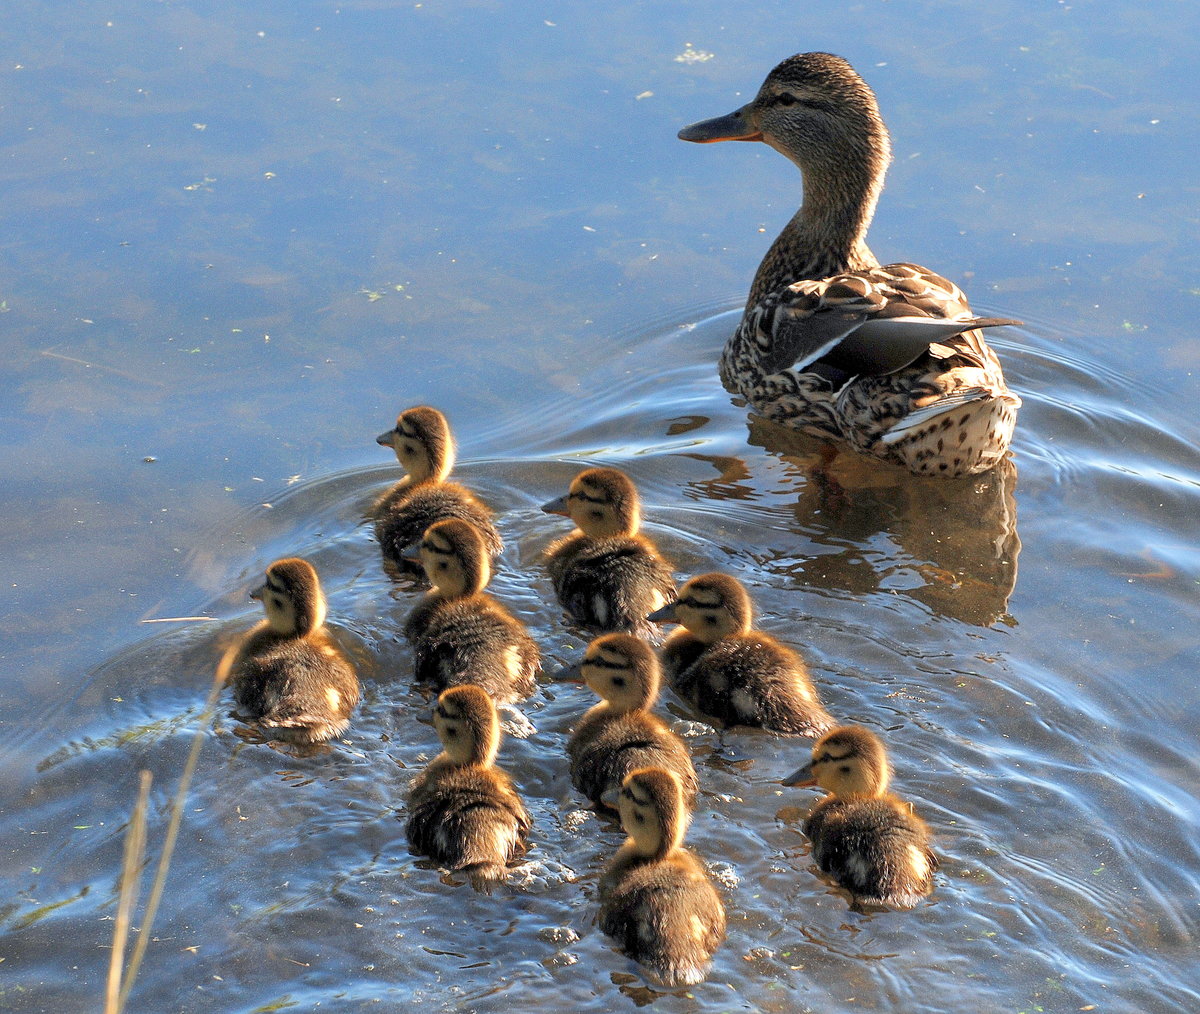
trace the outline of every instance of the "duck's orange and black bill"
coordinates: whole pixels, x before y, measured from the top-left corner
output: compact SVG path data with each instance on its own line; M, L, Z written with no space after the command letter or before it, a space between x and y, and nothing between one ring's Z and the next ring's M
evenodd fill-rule
M684 127L678 133L678 139L699 143L710 143L729 140L750 141L762 141L762 133L753 127L746 113L748 107L744 106L730 114L694 123Z
M816 780L812 768L812 762L810 761L785 778L781 782L782 785L792 787L811 787L816 785Z

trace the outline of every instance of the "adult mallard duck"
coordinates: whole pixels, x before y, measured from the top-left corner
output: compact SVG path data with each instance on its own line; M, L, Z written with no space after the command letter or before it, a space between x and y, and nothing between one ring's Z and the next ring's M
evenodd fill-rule
M829 793L805 820L804 831L812 842L813 856L819 867L852 894L854 903L909 908L931 891L938 860L930 848L928 828L907 803L887 792L891 771L884 745L873 732L858 726L844 726L825 734L813 747L811 761L782 781L785 786L817 786Z
M301 558L275 560L267 569L264 583L250 592L252 599L261 600L266 617L232 647L221 662L221 674L231 687L240 717L254 724L267 739L302 744L319 744L345 732L361 693L354 667L325 628L326 604L315 568Z
M392 449L407 474L377 499L372 509L376 536L386 563L400 571L419 569L408 555L430 525L442 519L461 518L475 525L483 536L489 553L495 558L503 549L502 539L495 526L491 510L473 494L462 486L447 480L455 460L455 446L448 422L440 411L428 406L416 406L400 413L395 426L376 437L376 443Z
M910 262L881 266L865 242L890 157L890 140L872 91L844 59L823 52L791 56L773 69L751 102L728 115L692 124L679 131L680 139L702 143L729 140L763 141L789 158L803 172L804 202L764 256L753 281L742 320L722 353L722 382L767 418L826 439L845 440L861 452L907 467L916 474L956 477L985 471L1001 460L1010 443L1020 399L1006 387L1000 364L978 329L1020 321L972 316L965 296L955 283Z

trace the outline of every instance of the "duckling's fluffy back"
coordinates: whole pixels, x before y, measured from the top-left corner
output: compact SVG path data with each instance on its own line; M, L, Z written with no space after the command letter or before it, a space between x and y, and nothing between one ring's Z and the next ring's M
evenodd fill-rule
M469 491L460 485L448 482L429 482L411 485L403 479L377 500L373 510L375 533L385 559L404 570L420 569L407 560L407 555L419 541L428 527L440 520L457 518L474 524L483 537L489 554L494 557L502 553L503 541L494 523L492 511Z
M501 704L530 696L536 688L535 677L541 666L539 648L524 626L488 595L480 593L462 598L448 599L429 597L416 605L405 624L405 635L413 645L415 678L420 682L430 683L440 688L468 684L479 685Z
M812 842L812 854L819 867L853 895L855 903L907 908L915 905L933 889L933 874L939 862L929 847L929 830L908 805L892 796L871 798L830 796L822 800L805 822L804 831Z
M656 629L645 617L673 597L675 589L671 567L649 540L640 535L592 538L577 531L552 545L547 551L547 567L560 603L580 625L603 631L627 631L650 637Z
M360 689L354 668L326 632L319 629L303 638L282 638L271 633L264 623L250 633L231 665L228 679L240 716L254 721L275 739L297 743L321 743L344 732L359 701Z
M674 631L664 646L662 656L664 672L677 693L702 712L728 725L758 726L781 733L815 737L835 724L814 690L804 662L796 652L762 632L727 637L707 646L685 630Z
M699 785L687 746L660 718L641 709L621 714L610 714L600 706L588 712L581 720L567 746L572 784L597 804L604 795L620 787L627 775L638 768L655 767L667 769L677 776L681 784L686 805L692 807Z
M507 775L496 768L470 765L433 764L413 781L409 799L406 832L411 850L450 868L467 872L477 887L487 887L503 878L505 867L526 852L526 837L532 825L531 818Z
M704 979L713 953L724 938L726 921L722 902L699 861L685 849L675 849L663 858L643 858L619 853L601 879L600 925L603 932L614 938L625 953L648 968L667 986L674 987L698 983Z

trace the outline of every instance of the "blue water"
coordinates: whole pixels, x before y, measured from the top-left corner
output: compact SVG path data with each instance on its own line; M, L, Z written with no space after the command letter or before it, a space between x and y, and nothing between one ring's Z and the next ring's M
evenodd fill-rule
M1164 0L1147 5L774 4L511 9L489 4L33 5L8 14L1 94L3 399L1 767L0 1011L100 1008L123 836L140 768L153 771L152 852L221 648L255 619L246 592L275 556L305 554L323 574L334 627L358 662L367 692L345 745L302 760L240 741L223 706L206 738L170 879L133 1001L145 1010L214 1011L414 1005L429 1010L686 1010L1178 1012L1200 1005L1196 652L1200 459L1197 448L1195 188L1198 14ZM712 732L668 696L665 711L690 744L704 787L688 841L721 882L731 930L705 985L664 995L595 926L595 876L622 837L570 790L562 748L587 691L546 684L501 751L536 820L535 846L506 889L487 899L407 853L400 824L407 781L437 747L399 630L415 592L384 577L363 511L397 472L373 439L403 406L439 404L458 432L462 477L498 508L508 547L493 588L531 627L552 663L574 658L583 642L557 615L538 554L564 527L536 510L587 463L619 464L642 488L647 527L684 574L720 567L753 589L763 626L804 651L831 712L879 730L892 748L897 790L932 824L942 865L934 895L914 912L858 914L814 873L800 827L813 793L777 786L804 747L766 734ZM683 146L678 126L740 105L779 58L806 48L847 56L878 92L897 153L870 240L881 259L918 259L960 282L977 312L1025 319L996 338L1010 384L1024 399L1010 468L968 484L917 482L843 455L829 469L843 496L813 475L820 448L751 417L720 388L714 366L762 251L801 197L796 171L764 145Z

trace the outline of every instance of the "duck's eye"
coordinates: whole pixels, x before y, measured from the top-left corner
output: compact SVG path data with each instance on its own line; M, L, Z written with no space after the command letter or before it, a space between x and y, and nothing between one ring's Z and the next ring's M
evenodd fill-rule
M612 682L615 687L623 687L627 684L623 677L613 677Z
M781 93L776 98L777 105L788 106L794 105L798 101L795 96L789 93Z

